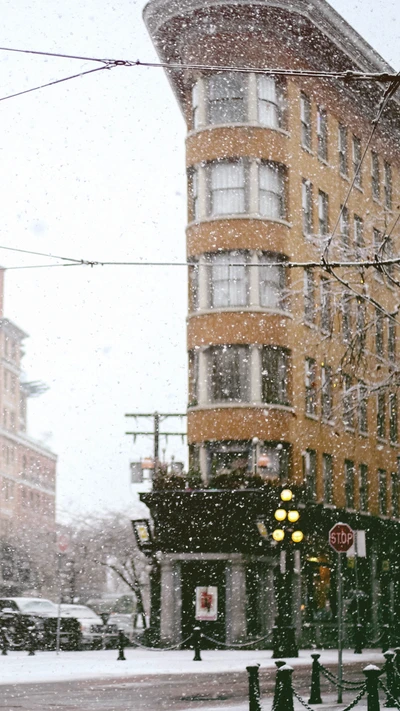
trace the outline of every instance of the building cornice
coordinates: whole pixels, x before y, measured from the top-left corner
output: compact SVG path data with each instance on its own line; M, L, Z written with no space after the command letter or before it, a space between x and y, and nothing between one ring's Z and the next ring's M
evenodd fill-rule
M55 462L57 461L57 455L50 450L34 440L31 439L27 436L15 433L0 427L0 438L6 438L10 440L16 444L24 446L34 451L43 456L45 456Z

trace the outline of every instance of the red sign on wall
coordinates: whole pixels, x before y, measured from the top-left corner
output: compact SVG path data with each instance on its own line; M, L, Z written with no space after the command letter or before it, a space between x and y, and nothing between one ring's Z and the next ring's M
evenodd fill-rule
M339 553L345 552L350 549L354 542L354 532L348 524L344 523L337 523L330 529L329 534L329 543L334 550Z

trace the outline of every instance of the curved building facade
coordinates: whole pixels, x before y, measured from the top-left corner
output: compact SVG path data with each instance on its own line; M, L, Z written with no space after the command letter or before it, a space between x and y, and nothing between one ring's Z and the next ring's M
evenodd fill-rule
M165 69L187 124L186 163L188 186L187 254L189 265L188 355L189 359L188 434L191 470L199 470L205 487L221 472L239 466L273 484L290 482L303 487L308 505L399 520L399 461L396 386L392 375L397 368L397 319L394 268L369 268L356 263L376 262L396 252L397 230L391 230L399 192L400 153L392 135L400 129L400 107L395 99L385 108L371 140L371 129L382 98L382 85L375 81L355 81L351 73L390 73L390 66L323 0L212 0L150 0L143 15L161 61L175 66ZM348 72L348 80L323 74ZM338 265L333 272L325 258Z

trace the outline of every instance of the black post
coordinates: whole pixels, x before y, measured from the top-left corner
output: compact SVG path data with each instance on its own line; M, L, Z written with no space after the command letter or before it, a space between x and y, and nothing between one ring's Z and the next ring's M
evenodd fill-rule
M383 653L390 649L390 628L389 624L386 623L382 625L381 642L382 650L382 654Z
M393 707L393 699L396 699L397 694L396 672L394 663L395 653L389 650L384 653L384 656L386 660L384 670L386 674L386 686L388 690L389 694L386 695L386 700L384 704L385 707Z
M396 682L395 691L396 691L395 695L396 699L397 697L400 693L400 647L395 647L394 650L395 655L394 662L394 668L396 673L395 678L395 684Z
M378 684L381 671L379 668L374 665L369 665L364 668L363 672L366 678L367 694L367 711L380 711L379 696Z
M201 640L201 632L200 627L195 627L193 630L192 638L194 651L195 653L193 660L194 661L202 661L201 656L201 648L200 644Z
M246 669L248 673L249 693L249 711L262 711L260 704L260 698L259 675L259 663L251 666L247 666Z
M360 623L356 623L354 626L354 643L355 647L354 650L354 654L362 654L363 645L364 639L364 626Z
M282 546L280 553L280 563L276 573L276 589L278 614L272 631L272 635L273 658L286 657L298 657L298 649L296 641L296 632L293 622L293 584L294 566L293 551L288 546Z
M292 676L293 668L285 664L285 665L277 669L275 692L272 707L272 711L294 711L293 700Z
M8 645L8 641L6 633L6 627L2 626L0 631L1 635L1 642L2 650L1 655L7 655Z
M124 642L124 634L122 630L118 630L118 647L119 653L117 659L117 660L121 660L125 661L126 659L124 652L125 645Z
M313 660L312 667L311 681L310 698L308 699L308 703L315 704L323 704L321 697L320 690L320 664L319 662L320 654L314 653L311 656Z
M30 626L29 628L28 626L28 656L33 656L35 655L36 643L36 633L35 627Z

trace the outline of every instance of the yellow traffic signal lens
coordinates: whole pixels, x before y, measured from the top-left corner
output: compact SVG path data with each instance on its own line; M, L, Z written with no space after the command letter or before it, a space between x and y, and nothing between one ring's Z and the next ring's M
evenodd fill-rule
M302 531L294 531L291 537L293 542L295 543L299 543L303 540L304 536L304 535Z
M291 490L289 489L283 489L280 495L281 500L287 502L292 500L293 494Z
M290 510L287 515L290 522L293 523L297 522L299 520L300 516L299 512L296 510Z
M284 530L280 529L277 529L272 532L272 536L275 541L279 542L283 540L285 536L285 534Z
M277 521L281 521L285 520L287 514L286 510L282 509L283 508L279 508L275 511L274 516Z

